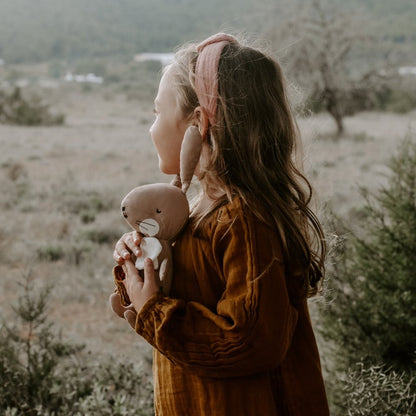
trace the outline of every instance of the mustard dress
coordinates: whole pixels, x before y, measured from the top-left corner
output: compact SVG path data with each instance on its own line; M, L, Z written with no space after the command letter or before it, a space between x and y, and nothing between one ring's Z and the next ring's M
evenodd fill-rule
M174 271L171 293L168 298L159 293L148 300L138 315L135 330L154 347L153 373L154 377L155 411L157 416L283 416L328 416L329 412L321 370L319 355L305 298L296 302L290 300L288 288L290 277L285 275L280 241L276 232L260 221L237 199L218 209L197 234L189 226L185 229L173 247Z

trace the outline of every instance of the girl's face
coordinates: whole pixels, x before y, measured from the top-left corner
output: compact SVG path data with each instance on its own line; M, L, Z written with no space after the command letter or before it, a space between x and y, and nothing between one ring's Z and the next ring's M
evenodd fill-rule
M159 169L166 174L175 174L179 173L180 167L180 150L185 131L190 124L189 120L184 119L178 104L176 97L176 91L174 87L173 77L168 69L162 77L160 82L157 96L155 100L155 109L154 111L156 119L150 129L150 134L158 153L159 161Z

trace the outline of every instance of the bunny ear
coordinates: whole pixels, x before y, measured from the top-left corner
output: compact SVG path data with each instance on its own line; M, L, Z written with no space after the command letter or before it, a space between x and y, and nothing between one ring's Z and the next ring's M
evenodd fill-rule
M176 186L177 187L181 189L182 187L181 179L178 173L176 176L175 174L175 176L170 183L170 185Z
M180 180L182 184L182 190L185 194L188 189L197 164L199 160L202 148L202 142L203 140L198 128L195 126L191 126L187 128L185 133L181 148L180 159Z

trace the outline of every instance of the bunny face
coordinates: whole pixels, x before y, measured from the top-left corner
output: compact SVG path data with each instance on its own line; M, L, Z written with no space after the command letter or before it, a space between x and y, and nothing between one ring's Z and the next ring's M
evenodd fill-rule
M122 201L121 206L122 214L131 227L139 232L144 236L155 237L162 240L172 240L180 231L187 222L189 215L189 205L186 196L178 187L168 184L159 183L155 184L145 185L135 188L126 195Z

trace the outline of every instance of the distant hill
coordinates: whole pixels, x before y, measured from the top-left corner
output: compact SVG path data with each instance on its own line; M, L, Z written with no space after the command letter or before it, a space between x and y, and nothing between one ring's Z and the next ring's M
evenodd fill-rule
M239 16L247 15L246 9L249 8L249 1L244 0L240 2L219 0L200 1L195 0L29 0L0 0L0 58L8 62L42 61L54 58L74 58L90 56L101 57L111 55L132 55L137 52L152 51L162 52L168 51L186 40L198 39L219 29L223 21L229 27L238 25ZM236 12L232 4L241 3Z
M261 32L264 27L276 24L284 18L286 8L281 0L109 0L0 0L0 58L7 63L38 62L62 58L68 60L88 57L124 56L147 51L163 52L170 51L176 46L188 40L198 40L218 30L245 30L249 32ZM416 0L348 0L348 6L360 5L376 18L383 20L383 36L399 43L409 42L416 44ZM275 14L268 13L271 3ZM345 5L345 0L332 0ZM306 1L298 0L300 5Z

